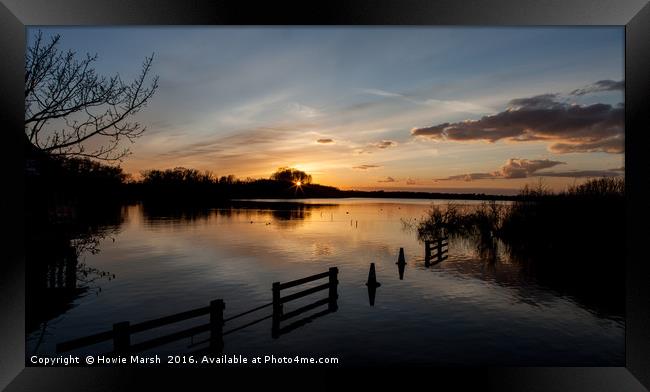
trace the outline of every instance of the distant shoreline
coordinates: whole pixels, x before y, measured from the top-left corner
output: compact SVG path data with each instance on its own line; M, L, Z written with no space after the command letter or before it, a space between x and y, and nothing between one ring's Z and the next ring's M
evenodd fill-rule
M439 193L417 192L389 191L340 191L344 195L330 196L304 196L287 197L257 196L242 198L232 198L231 201L242 201L291 200L316 199L348 199L355 198L388 199L405 199L410 200L414 199L433 200L481 200L490 201L494 200L513 201L518 199L518 195L496 195L477 193Z

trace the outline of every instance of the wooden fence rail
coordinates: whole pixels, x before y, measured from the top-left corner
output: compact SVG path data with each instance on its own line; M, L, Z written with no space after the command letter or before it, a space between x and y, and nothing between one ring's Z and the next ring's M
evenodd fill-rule
M223 348L223 336L251 326L269 318L273 318L272 335L276 337L288 330L279 328L280 321L284 321L325 304L329 304L327 312L337 311L337 301L338 269L334 266L326 272L284 283L274 282L272 287L273 297L273 302L265 304L224 319L225 302L221 299L212 300L209 306L194 309L187 311L134 324L127 321L115 323L112 329L91 335L63 342L56 345L56 350L60 353L107 341L113 340L113 353L134 353L143 351L202 333L209 332L209 338L196 343L192 343L189 347L208 342L210 352L221 352ZM134 344L131 341L132 335L152 329L206 315L210 322ZM328 297L284 314L282 310L283 304L326 289L329 289ZM226 331L223 330L225 323L271 306L273 306L273 314L269 315ZM326 283L283 297L279 296L281 290L293 287L326 277L330 280ZM312 315L310 320L316 317ZM304 323L308 321L300 320Z
M429 241L430 240L425 241L425 266L429 266L443 261L448 258L448 254L449 237L442 237L435 240Z
M171 342L206 331L211 331L211 339L215 341L217 346L221 335L220 330L223 324L223 311L225 307L223 300L218 299L210 302L210 306L195 309L131 325L128 321L115 323L111 330L57 344L56 348L57 352L64 352L113 339L113 353L129 353L143 351L150 348ZM133 334L208 314L210 315L210 323L194 327L132 345L131 338Z
M307 277L284 283L274 282L272 286L273 310L272 337L277 338L281 335L325 314L336 311L338 295L337 291L338 283L338 267L332 267L326 272L317 274ZM328 289L328 296L324 298L284 314L283 305L288 302L325 290ZM328 278L328 282L305 290L282 297L281 290L293 287L321 279ZM284 328L280 328L280 323L323 305L328 305L328 309L298 321Z

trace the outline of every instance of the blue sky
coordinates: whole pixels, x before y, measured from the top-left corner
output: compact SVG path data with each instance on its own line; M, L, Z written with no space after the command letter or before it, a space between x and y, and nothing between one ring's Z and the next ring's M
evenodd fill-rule
M599 89L580 95L571 93L602 80L622 81L624 76L624 31L622 27L526 28L403 27L263 27L174 27L42 27L46 34L62 34L62 47L99 55L96 68L100 73L119 74L126 79L136 75L145 56L155 53L153 72L159 76L159 90L137 118L149 129L131 148L132 152L121 164L131 174L144 169L183 166L243 177L267 177L279 166L293 166L310 172L316 182L349 188L416 189L459 188L516 188L535 179L539 173L559 172L558 176L544 174L543 179L557 189L586 177L581 172L609 170L623 166L623 150L579 145L602 146L605 142L582 129L566 134L537 132L531 137L485 141L480 135L461 139L413 131L447 123L460 126L464 120L476 121L505 111L513 99L556 93L552 101L587 108L597 103L614 107L623 101L622 89ZM503 174L514 161L527 174L509 177ZM622 139L609 127L608 144ZM486 172L488 176L459 176ZM28 29L30 39L38 28ZM590 129L603 125L591 122Z

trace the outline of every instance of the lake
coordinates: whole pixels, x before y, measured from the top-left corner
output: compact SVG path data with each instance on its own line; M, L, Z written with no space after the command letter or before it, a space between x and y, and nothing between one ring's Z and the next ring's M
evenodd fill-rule
M224 299L226 318L272 302L272 282L287 282L338 267L337 308L274 338L270 318L224 336L224 354L331 357L339 357L339 367L389 364L436 365L480 365L625 366L624 315L604 311L566 292L542 283L499 247L490 260L480 256L470 240L450 238L447 260L425 267L424 246L407 224L424 216L432 203L447 204L446 200L364 199L313 199L290 202L280 200L237 203L238 207L170 211L141 204L123 206L117 223L97 227L98 237L71 240L78 250L78 285L87 287L28 334L27 353L54 354L57 343L110 329L115 322L128 321L135 323L209 305L210 300ZM200 348L207 335L203 333L150 349L148 353L168 354L185 353ZM132 336L132 344L206 322L205 316ZM224 331L270 315L272 308L267 307L226 323ZM327 290L285 304L285 313L327 296ZM375 262L378 287L371 307L367 282L370 264ZM71 353L94 353L111 351L111 341L78 349ZM400 248L404 249L406 264L400 280L397 262ZM54 268L42 276L56 286ZM316 286L325 281L316 281L292 290ZM320 312L320 307L297 318Z

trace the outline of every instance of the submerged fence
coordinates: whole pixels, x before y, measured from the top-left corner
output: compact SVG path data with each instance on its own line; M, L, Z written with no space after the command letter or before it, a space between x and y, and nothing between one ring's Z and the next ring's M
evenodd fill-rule
M201 344L208 343L207 352L222 352L224 345L223 337L229 334L246 328L267 319L272 318L272 337L275 338L326 314L337 310L337 304L338 268L334 267L326 272L284 283L275 282L272 287L273 301L224 319L225 302L221 299L213 300L206 306L159 318L133 324L128 321L115 323L110 330L56 344L56 350L60 353L112 340L113 346L113 353L120 354L140 352L185 338L194 336L202 333L209 332L209 337L201 341L191 343L189 347L193 347ZM209 315L209 322L163 336L154 338L134 344L131 342L133 335L156 328L199 317ZM328 297L283 314L283 304L326 289L328 289ZM272 314L233 328L223 331L226 323L241 317L263 309L272 306ZM304 284L328 277L327 283L282 297L280 295L281 290ZM280 323L327 303L327 309L294 322L286 327L280 328Z
M284 283L277 282L273 283L273 312L272 337L276 338L319 317L323 316L329 313L334 312L338 309L337 303L338 295L337 291L338 283L338 267L332 267L326 272ZM285 303L319 292L324 290L328 290L328 296L324 298L284 314L283 308ZM299 292L282 297L281 290L282 290L325 278L328 278L328 282ZM281 327L281 322L286 321L306 312L317 308L324 305L328 305L327 309L300 320L295 321L286 327Z
M425 241L425 266L429 266L443 261L448 258L448 254L449 237L441 237L437 239L430 241L429 240Z

